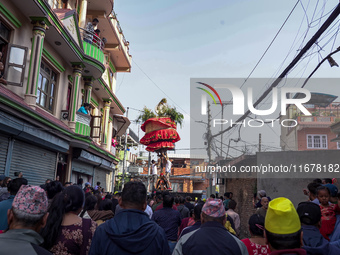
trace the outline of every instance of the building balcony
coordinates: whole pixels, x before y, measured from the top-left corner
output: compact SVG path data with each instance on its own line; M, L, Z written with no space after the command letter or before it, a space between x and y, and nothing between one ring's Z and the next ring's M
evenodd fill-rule
M90 136L91 130L90 124L91 120L91 116L78 112L76 114L76 120L75 133L86 136Z

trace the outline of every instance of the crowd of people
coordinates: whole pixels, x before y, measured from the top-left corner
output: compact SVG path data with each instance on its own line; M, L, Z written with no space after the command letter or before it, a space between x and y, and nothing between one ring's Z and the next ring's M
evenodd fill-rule
M0 197L4 199L0 203L0 254L54 254L58 255L147 254L185 254L239 254L243 255L278 254L340 254L340 227L338 215L340 211L337 198L338 192L336 185L315 180L307 185L305 192L309 199L300 203L296 209L289 199L282 197L271 199L264 190L258 191L254 204L254 214L248 219L249 238L240 239L240 217L237 212L237 203L233 198L233 192L226 192L223 197L217 198L213 194L207 199L193 199L189 197L175 196L167 190L148 195L144 184L139 181L132 181L125 184L122 192L108 193L103 190L99 181L92 187L90 183L83 184L81 179L77 184L67 183L63 186L59 181L48 180L42 186L32 186L22 176L12 180L0 175Z

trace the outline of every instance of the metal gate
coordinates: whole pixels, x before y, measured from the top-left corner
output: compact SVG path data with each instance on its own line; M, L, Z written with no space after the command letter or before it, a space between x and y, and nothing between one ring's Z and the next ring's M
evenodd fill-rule
M9 138L5 136L0 135L0 174L4 174L5 173L5 169L6 161L8 150Z
M94 183L95 186L97 182L100 182L101 184L100 186L105 189L105 193L106 192L111 190L111 180L110 171L107 170L102 168L95 168Z
M55 179L55 172L57 156L57 153L17 140L15 140L13 150L10 169L10 177L14 178L14 172L22 172L24 178L28 179L28 184L33 185L40 185L45 183L46 179Z

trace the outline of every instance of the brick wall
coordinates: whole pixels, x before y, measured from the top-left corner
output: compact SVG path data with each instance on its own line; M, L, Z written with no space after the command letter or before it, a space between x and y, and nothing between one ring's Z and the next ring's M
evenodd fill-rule
M243 178L245 179L226 179L225 189L229 192L233 192L233 200L237 201L237 206L235 211L239 214L241 223L240 230L240 238L245 238L250 236L248 229L248 221L251 215L254 214L255 210L252 203L254 191L256 187L257 183L256 179L249 179Z

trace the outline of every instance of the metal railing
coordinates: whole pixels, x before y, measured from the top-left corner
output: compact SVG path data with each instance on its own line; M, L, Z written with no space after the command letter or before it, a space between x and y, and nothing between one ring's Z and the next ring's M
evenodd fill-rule
M103 50L105 46L105 44L102 39L100 39L97 35L97 34L82 28L80 28L80 33L83 41L84 41L93 45L94 45L100 49Z
M117 18L117 17L116 13L112 10L112 14L114 19L116 19L117 24L116 27L119 32L122 36L122 39L125 46L128 46L129 44L129 43L126 39L123 33L123 31Z

